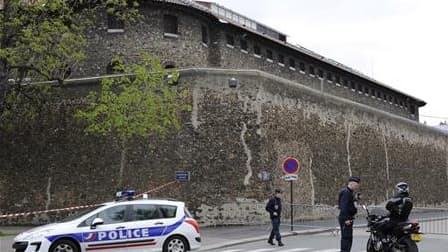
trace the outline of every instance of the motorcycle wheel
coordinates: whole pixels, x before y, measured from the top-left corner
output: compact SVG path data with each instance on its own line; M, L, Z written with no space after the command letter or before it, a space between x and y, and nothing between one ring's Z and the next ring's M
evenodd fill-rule
M367 244L366 252L375 252L375 250L373 246L373 243L371 237L369 237Z
M405 246L404 250L401 251L405 252L418 252L418 248L415 242L409 239L405 239L401 241L400 244Z

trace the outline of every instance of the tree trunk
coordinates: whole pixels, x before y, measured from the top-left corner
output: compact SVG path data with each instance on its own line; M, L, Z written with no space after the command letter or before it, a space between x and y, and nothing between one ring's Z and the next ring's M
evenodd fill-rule
M121 154L120 169L119 174L118 187L120 190L125 189L123 183L123 177L126 164L127 152L127 142L126 137L123 136L122 139L121 150Z

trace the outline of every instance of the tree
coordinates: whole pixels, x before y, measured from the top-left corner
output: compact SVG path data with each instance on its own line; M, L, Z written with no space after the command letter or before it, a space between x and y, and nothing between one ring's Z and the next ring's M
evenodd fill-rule
M97 16L97 12L102 10L126 22L134 22L138 17L137 9L139 5L137 0L2 0L0 12L0 122L4 122L8 119L22 115L30 118L41 106L35 106L43 103L40 99L50 96L41 94L50 92L52 88L48 85L24 85L31 83L50 81L55 81L60 84L69 77L71 73L81 61L85 59L85 48L87 44L86 30L95 25L94 21Z
M89 105L85 109L77 111L76 117L87 122L86 132L112 137L121 149L121 155L118 187L123 187L123 176L126 164L129 141L136 137L148 138L150 135L165 136L170 129L179 129L180 125L178 115L179 111L189 110L189 106L180 101L188 95L187 91L176 88L173 84L177 83L179 75L176 70L164 69L160 61L147 55L142 55L142 63L138 64L125 65L118 57L114 57L113 62L114 70L121 73L118 77L102 79L100 92L91 92L88 97Z

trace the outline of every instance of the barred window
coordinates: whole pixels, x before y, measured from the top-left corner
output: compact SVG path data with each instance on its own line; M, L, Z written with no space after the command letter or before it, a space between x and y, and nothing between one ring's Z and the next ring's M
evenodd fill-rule
M279 59L278 57L278 61L280 64L284 64L284 56L281 54L278 55Z
M289 60L289 66L293 68L295 68L295 60L291 58Z
M208 29L207 27L203 25L201 28L202 34L202 41L204 44L208 44Z
M226 43L231 46L234 46L235 42L234 44L234 36L230 34L227 34L226 37Z
M124 28L124 21L120 19L117 16L109 14L107 16L108 31L113 30L117 31L125 29Z
M178 20L176 16L170 15L164 15L164 20L163 18L164 26L164 32L167 33L174 34L178 34Z
M319 69L318 72L318 76L319 78L323 78L324 74L324 73L322 69Z
M254 54L257 55L261 55L261 51L259 46L257 45L255 45L254 48Z
M248 45L246 40L242 39L240 41L241 50L247 51L248 49Z
M305 72L306 69L305 64L304 62L301 62L300 61L299 66L300 71Z
M266 58L272 60L273 60L273 54L271 50L266 50Z

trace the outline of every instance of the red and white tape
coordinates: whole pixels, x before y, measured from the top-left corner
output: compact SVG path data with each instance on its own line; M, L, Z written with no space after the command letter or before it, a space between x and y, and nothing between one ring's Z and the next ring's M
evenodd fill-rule
M20 217L24 216L41 214L48 213L64 211L78 210L88 208L95 207L100 205L102 204L93 204L91 205L77 206L65 208L47 210L35 211L19 213L7 214L0 215L0 219L5 218L9 218ZM177 182L178 181L173 181L155 188L146 192L136 195L135 198L141 197L145 194L146 194L157 191L165 187Z
M96 204L92 205L78 206L65 208L46 210L38 211L26 212L22 213L6 214L0 215L0 218L9 218L25 216L32 215L48 213L54 212L65 211L76 210L88 208L93 207L100 205L101 204Z

